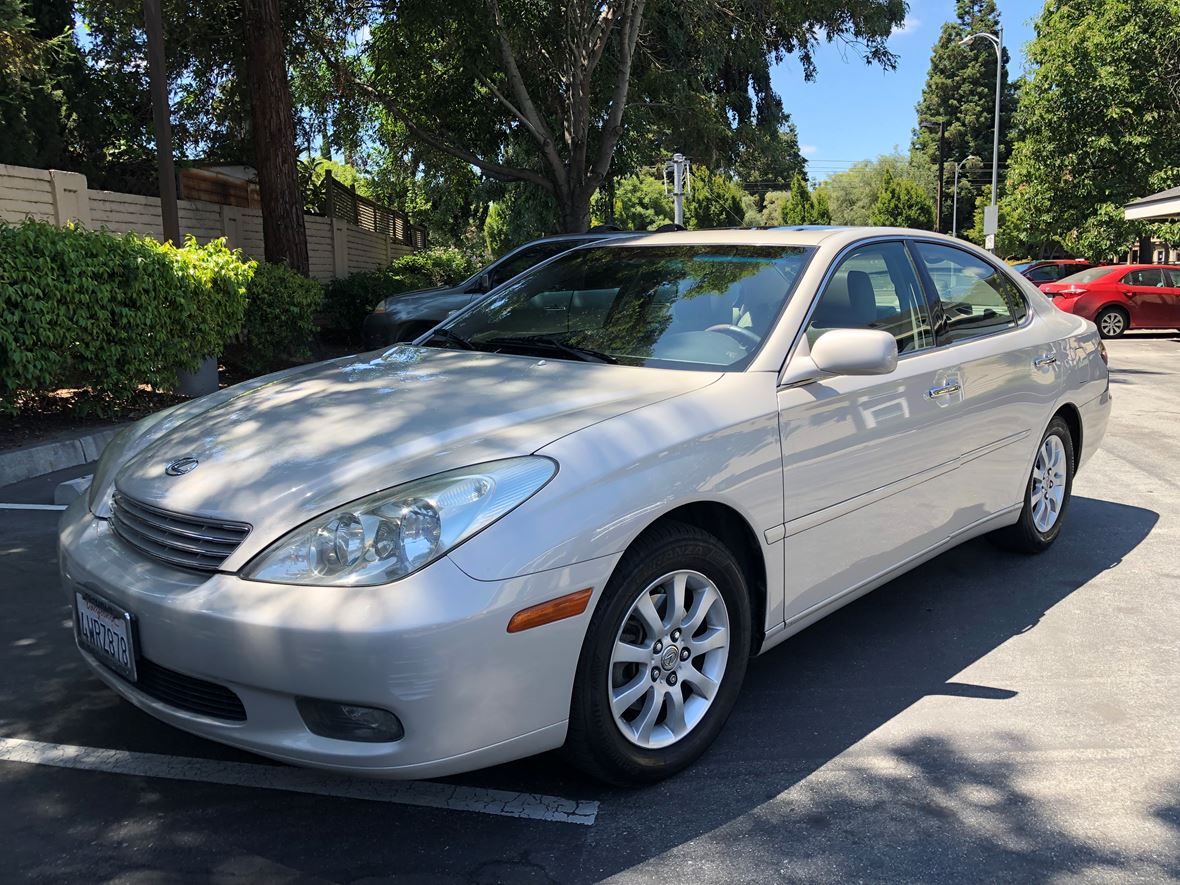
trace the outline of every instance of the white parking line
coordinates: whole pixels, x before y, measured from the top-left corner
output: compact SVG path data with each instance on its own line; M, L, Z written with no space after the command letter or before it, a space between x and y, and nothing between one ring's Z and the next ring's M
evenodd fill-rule
M4 503L0 503L0 510L42 511L61 511L67 509L67 505L45 504Z
M423 781L384 781L354 778L294 767L233 762L57 744L12 738L0 738L0 761L4 761L108 773L284 791L478 813L591 826L595 823L598 807L597 801L578 801L552 796L459 786Z

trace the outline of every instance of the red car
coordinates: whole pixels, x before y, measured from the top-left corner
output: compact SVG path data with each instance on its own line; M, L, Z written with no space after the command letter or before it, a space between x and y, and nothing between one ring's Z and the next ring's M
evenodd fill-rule
M1180 329L1180 266L1139 264L1096 267L1081 271L1056 282L1040 285L1041 291L1052 298L1057 308L1095 321L1103 338L1119 337L1128 329Z

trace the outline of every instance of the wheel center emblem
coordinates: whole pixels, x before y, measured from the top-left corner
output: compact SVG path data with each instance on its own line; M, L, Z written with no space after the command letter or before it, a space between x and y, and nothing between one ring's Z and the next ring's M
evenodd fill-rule
M675 668L679 660L679 649L675 646L669 645L664 650L660 658L661 665L664 670L669 671Z

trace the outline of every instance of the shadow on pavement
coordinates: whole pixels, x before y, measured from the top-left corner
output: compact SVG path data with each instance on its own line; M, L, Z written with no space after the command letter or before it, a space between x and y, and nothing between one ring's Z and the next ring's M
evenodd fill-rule
M351 880L366 876L410 875L417 881L595 881L665 854L674 859L688 842L716 843L717 871L742 880L800 879L943 881L972 869L972 878L1035 881L1094 869L1163 871L1063 831L1022 787L1011 762L980 761L940 738L918 735L893 747L889 759L843 760L816 778L807 778L925 696L953 695L1002 704L1021 693L1022 685L976 686L955 679L965 668L1017 635L1036 629L1045 612L1119 562L1150 534L1159 516L1150 510L1075 496L1066 529L1053 549L1038 558L1001 553L982 539L964 545L848 606L753 662L739 705L717 744L696 766L668 782L642 790L607 789L567 769L557 753L451 779L457 783L602 801L599 821L592 829L202 785L183 785L9 766L0 770L0 795L22 841L50 832L70 842L54 874L75 875L120 869L115 828L140 826L146 841L134 851L136 868L210 873L241 857L289 875ZM259 761L181 734L116 700L77 663L56 585L50 578L51 541L18 537L0 543L0 565L14 578L0 612L0 734L54 741ZM1176 802L1155 811L1158 820L1177 827ZM13 858L30 855L38 848L25 843ZM94 864L95 840L104 862ZM20 788L37 777L41 788Z

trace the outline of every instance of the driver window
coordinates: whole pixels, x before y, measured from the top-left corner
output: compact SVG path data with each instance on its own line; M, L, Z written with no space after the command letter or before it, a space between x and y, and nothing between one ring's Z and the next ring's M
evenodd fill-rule
M840 263L817 303L807 330L808 342L812 343L828 330L839 328L886 330L895 336L899 353L911 352L933 345L933 338L928 309L912 263L904 246L899 241L866 245L856 249Z

